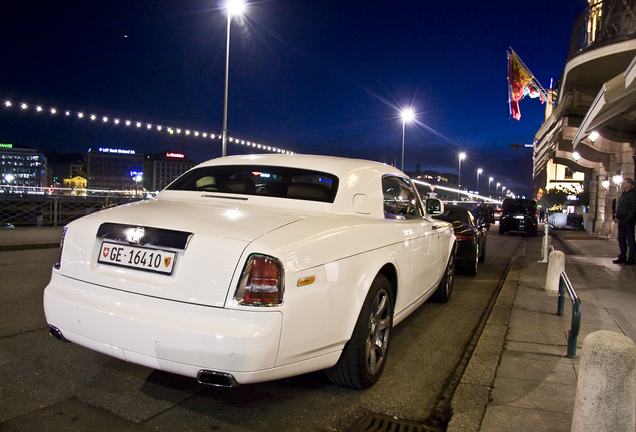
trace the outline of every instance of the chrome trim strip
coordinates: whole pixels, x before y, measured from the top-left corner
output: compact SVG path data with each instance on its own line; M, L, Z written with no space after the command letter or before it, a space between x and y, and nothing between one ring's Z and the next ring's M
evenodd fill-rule
M113 223L102 223L99 228L97 234L97 238L144 246L164 247L181 250L185 250L190 238L194 234L187 232L134 225L119 224ZM144 233L135 241L130 241L130 231L133 230L137 233Z

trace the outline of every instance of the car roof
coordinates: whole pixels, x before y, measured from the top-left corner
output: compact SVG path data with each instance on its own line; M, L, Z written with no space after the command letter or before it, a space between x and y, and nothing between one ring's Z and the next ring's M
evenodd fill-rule
M342 178L349 174L352 170L367 169L372 169L407 177L404 173L389 165L378 162L361 159L355 159L331 156L300 154L259 154L257 155L241 155L218 158L204 162L197 166L230 165L251 165L258 164L263 165L296 167L305 169L330 173Z

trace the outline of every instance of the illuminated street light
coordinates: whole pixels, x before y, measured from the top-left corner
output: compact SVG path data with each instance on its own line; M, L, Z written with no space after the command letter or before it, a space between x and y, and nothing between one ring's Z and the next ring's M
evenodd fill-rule
M466 157L466 153L464 152L460 152L458 156L459 165L458 168L458 200L460 199L461 181L461 161Z
M492 197L491 192L491 184L494 179L493 177L489 177L489 197L493 198Z
M501 183L498 182L496 185L496 195L498 199L499 197L499 188L501 184Z
M479 179L480 175L483 171L483 169L479 168L477 171L477 186L476 190L479 195Z
M222 141L222 156L226 157L227 135L227 121L228 99L229 71L230 38L230 27L232 16L237 15L237 16L242 14L245 8L245 2L241 0L228 0L226 4L227 14L228 18L227 23L227 34L226 57L225 91L224 96L224 111L223 118Z
M403 132L402 147L401 166L401 170L404 171L404 153L405 131L405 124L414 120L415 116L414 111L410 108L406 108L401 111L401 116L403 124Z

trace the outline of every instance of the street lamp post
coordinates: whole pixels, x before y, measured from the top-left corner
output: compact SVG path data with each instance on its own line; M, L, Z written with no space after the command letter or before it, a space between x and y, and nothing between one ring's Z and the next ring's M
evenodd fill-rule
M499 188L501 184L501 183L498 182L496 185L496 195L498 200L500 198L499 193Z
M476 190L478 195L479 195L479 179L480 175L483 171L483 169L479 168L477 171L477 186Z
M401 170L404 171L404 151L405 145L404 147L405 139L405 125L407 122L411 122L414 118L414 114L412 109L411 108L407 108L401 111L401 116L403 124L402 150L401 161Z
M489 177L489 197L492 198L491 191L491 184L494 179L493 177Z
M231 20L233 15L239 15L243 12L245 5L244 0L228 0L226 7L228 16L227 25L226 63L225 78L224 105L222 139L222 156L226 157L227 139L227 122L228 100L229 74L230 37L230 28Z
M458 168L458 191L457 196L458 200L460 199L461 179L461 161L466 157L466 153L464 152L460 152L458 156L459 165Z

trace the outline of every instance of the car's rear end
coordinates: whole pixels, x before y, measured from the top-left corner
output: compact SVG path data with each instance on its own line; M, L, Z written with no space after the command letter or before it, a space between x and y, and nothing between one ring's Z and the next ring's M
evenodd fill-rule
M243 222L234 222L231 207L153 200L129 206L117 208L81 219L69 225L65 234L60 262L53 271L51 281L44 292L44 309L52 334L103 353L150 367L193 377L207 365L215 365L220 371L255 371L275 367L282 326L282 315L276 308L266 307L281 302L284 273L281 264L266 256L245 256L245 248L253 239L279 227L297 221L298 217L285 215L242 212ZM258 313L248 313L235 307L226 307L228 303L247 305L265 305ZM234 378L218 378L220 384L232 385Z
M499 233L504 234L507 232L523 232L532 236L537 236L538 230L538 213L536 201L531 199L517 198L507 198L503 200L502 209L502 214L499 225Z

